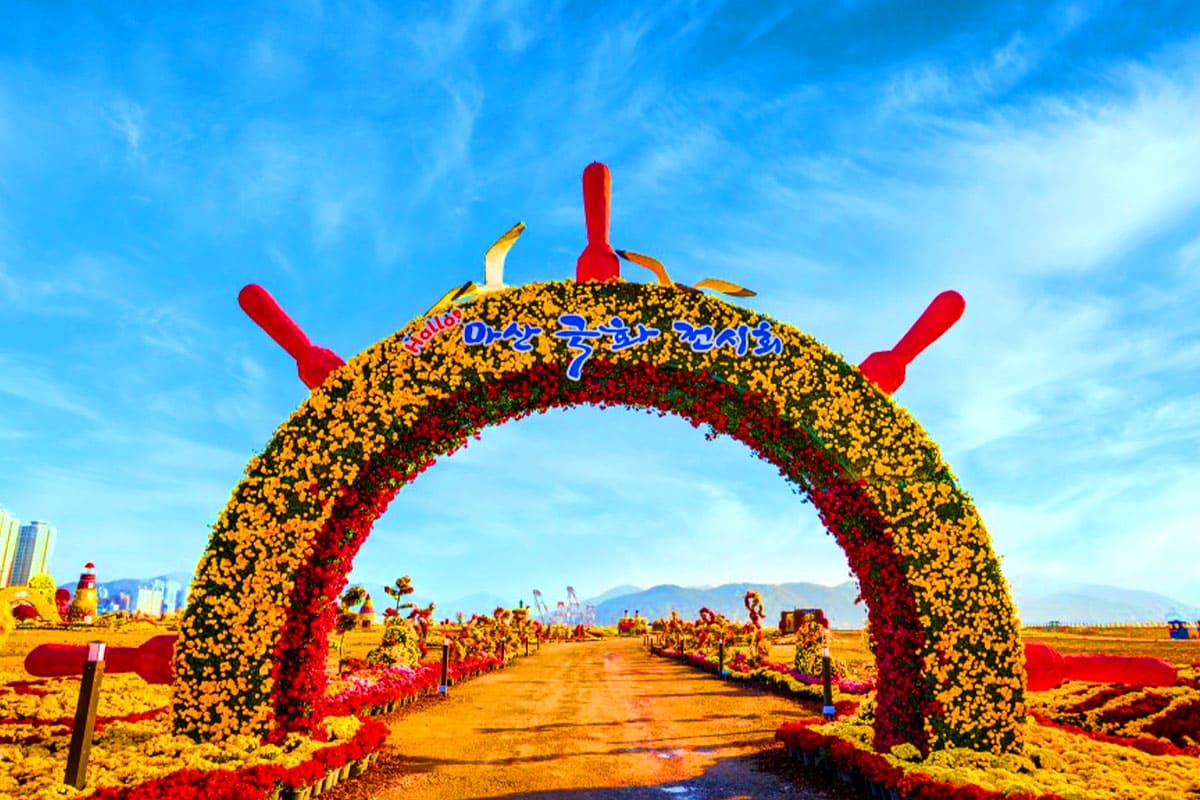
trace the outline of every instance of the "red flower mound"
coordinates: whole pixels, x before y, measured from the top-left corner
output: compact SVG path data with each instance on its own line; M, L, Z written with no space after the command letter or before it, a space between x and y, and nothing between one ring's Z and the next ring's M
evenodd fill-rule
M1100 714L1099 721L1103 723L1121 724L1135 720L1153 716L1168 706L1171 702L1170 698L1154 693L1147 693L1132 703L1107 710Z
M1200 756L1200 746L1180 746L1158 739L1146 737L1124 737L1090 731L1077 726L1055 721L1038 712L1030 710L1029 714L1041 725L1055 728L1098 741L1129 747L1151 755ZM1196 729L1192 728L1191 733L1195 733Z
M1184 747L1186 743L1184 737L1189 737L1193 742L1200 738L1200 699L1181 704L1162 715L1143 730L1151 735L1167 739L1177 746ZM1200 747L1192 746L1187 749L1200 751Z
M1125 694L1138 691L1137 687L1122 685L1115 685L1104 689L1075 705L1063 710L1067 713L1085 713L1103 706L1112 700Z

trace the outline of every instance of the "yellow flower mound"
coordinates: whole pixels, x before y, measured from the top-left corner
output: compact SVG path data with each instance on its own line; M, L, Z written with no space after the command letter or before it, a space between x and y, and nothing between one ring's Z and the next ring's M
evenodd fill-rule
M555 334L562 314L580 314L592 329L618 316L634 331L640 323L660 330L662 335L614 353L605 338L590 340L596 350L582 372L601 360L624 366L647 364L691 375L713 376L743 390L762 394L788 428L803 431L843 468L845 479L861 482L871 503L886 521L915 600L924 639L918 656L925 682L922 702L931 706L927 734L933 747L964 741L984 750L1013 748L1022 710L1022 656L1014 610L981 519L920 426L850 365L805 333L718 299L669 287L635 284L579 284L569 281L527 285L481 298L463 307L464 323L433 336L416 355L402 345L404 338L426 327L423 318L354 357L309 396L276 433L263 454L252 459L216 525L198 571L177 647L174 711L180 732L215 738L268 731L273 724L271 666L295 580L339 496L386 447L398 445L434 402L549 363L563 372L578 353ZM738 355L725 346L698 353L672 329L675 320L722 330L765 323L784 346L779 356ZM481 320L499 332L513 322L542 329L522 352L511 338L480 347L464 344L463 324ZM443 451L412 454L415 460L443 456ZM420 462L413 460L405 474L413 476ZM860 574L865 590L872 576Z
M948 748L931 753L923 762L913 750L902 744L883 756L893 767L925 775L937 781L959 785L974 784L996 793L1056 794L1068 800L1175 800L1200 794L1200 760L1189 756L1154 756L1129 747L1099 741L1048 726L1043 726L1030 719L1023 726L1024 752L999 755L958 748ZM870 751L871 728L852 716L844 720L812 727L815 732L840 737Z
M341 742L325 743L297 735L290 735L278 744L262 744L256 736L232 736L221 742L198 743L187 737L173 733L167 720L158 719L133 723L112 723L95 736L88 763L88 786L82 792L59 782L65 773L68 736L34 745L0 745L0 797L24 798L47 797L83 797L100 788L138 785L183 769L208 770L231 770L268 764L288 768L309 761L318 750ZM356 717L326 719L325 729L339 740L352 737L362 724Z
M38 694L20 694L2 691L2 687L20 681L31 680L25 671L0 670L0 719L54 720L73 717L79 697L79 680L49 679L40 683ZM119 717L149 712L167 706L170 698L169 687L160 685L150 685L134 674L119 673L104 675L96 714L101 718Z

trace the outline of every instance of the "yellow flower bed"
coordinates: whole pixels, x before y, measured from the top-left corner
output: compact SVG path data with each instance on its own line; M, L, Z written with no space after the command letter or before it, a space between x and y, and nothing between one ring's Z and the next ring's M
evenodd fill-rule
M974 784L988 791L999 793L1056 794L1067 800L1176 800L1200 795L1200 760L1194 757L1150 755L1126 746L1098 741L1049 726L1043 726L1030 719L1022 726L1023 752L999 755L958 748L934 751L923 761L913 747L899 746L881 756L891 765L907 772L919 773L937 781L959 785ZM814 732L842 738L865 750L870 750L872 728L854 716L836 722L812 726Z
M113 722L96 735L89 759L87 788L81 791L60 782L65 772L69 736L64 734L36 744L0 745L0 797L23 798L50 797L84 797L99 788L137 785L183 769L225 770L262 765L293 767L310 760L317 751L331 745L297 735L290 735L278 744L264 744L254 736L232 736L221 742L198 743L187 737L173 733L166 718L131 723ZM361 725L359 719L352 717L328 717L323 724L330 736L342 740L352 737Z
M78 680L55 679L39 681L36 694L20 694L4 689L10 684L29 680L30 676L23 671L19 672L0 670L0 720L21 718L27 719L52 720L73 717L78 700L80 684ZM170 687L162 685L150 685L134 674L105 674L102 684L97 711L99 717L121 717L148 712L166 707L170 701Z

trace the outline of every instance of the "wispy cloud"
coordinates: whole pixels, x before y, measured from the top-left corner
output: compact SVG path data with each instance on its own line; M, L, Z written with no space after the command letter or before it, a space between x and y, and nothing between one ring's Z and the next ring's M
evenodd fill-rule
M110 105L105 119L111 127L123 137L130 157L136 161L142 161L143 155L141 148L146 115L144 109L137 104L127 100L120 100Z
M93 421L100 418L99 412L84 401L64 382L55 378L52 364L32 364L0 353L0 373L6 377L0 383L0 395L6 395L17 400L57 412L64 412Z

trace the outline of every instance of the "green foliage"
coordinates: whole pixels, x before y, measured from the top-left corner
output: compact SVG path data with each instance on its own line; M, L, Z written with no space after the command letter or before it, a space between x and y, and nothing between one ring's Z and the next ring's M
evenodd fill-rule
M335 630L343 636L347 633L355 629L358 623L358 616L354 609L362 604L366 596L365 589L361 586L356 585L348 588L339 601L337 612L337 618L335 622Z
M56 605L55 600L55 596L57 588L54 579L49 575L45 573L40 573L30 576L26 584L29 589L36 592L45 599L46 603L52 607Z
M793 666L798 670L809 675L818 676L823 675L823 648L825 644L826 630L816 621L804 621L798 627L796 633L797 639ZM831 676L834 680L846 677L847 671L845 663L837 658L831 658L830 666Z
M366 658L369 664L415 666L420 662L421 654L419 645L420 637L414 625L408 620L395 615L386 615L382 640L378 646L369 651Z
M338 604L334 627L336 633L340 634L338 645L338 668L340 673L344 650L344 643L345 635L355 629L358 624L358 614L354 611L355 607L362 604L366 596L365 589L361 586L356 585L348 588L341 598Z
M402 608L411 608L413 603L402 603L402 598L407 595L411 594L415 591L411 584L411 578L406 575L396 579L393 587L384 587L385 593L394 599L396 604L395 607L398 612Z

